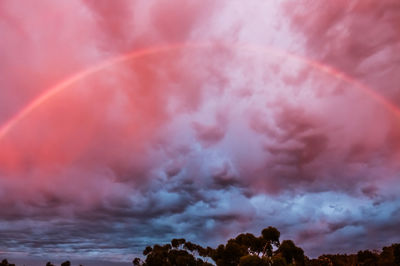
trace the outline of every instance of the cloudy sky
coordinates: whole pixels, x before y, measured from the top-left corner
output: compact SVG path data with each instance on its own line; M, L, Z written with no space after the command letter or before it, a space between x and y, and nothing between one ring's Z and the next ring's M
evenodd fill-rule
M241 232L258 233L269 225L279 228L283 239L292 239L312 257L325 253L352 252L362 249L374 249L399 241L400 203L400 90L400 4L398 0L260 1L223 0L219 1L151 0L36 0L1 0L0 5L0 228L0 256L19 262L34 260L41 266L46 259L58 262L68 259L89 265L111 265L110 261L126 265L148 245L165 242L175 237L182 237L200 244L214 246Z

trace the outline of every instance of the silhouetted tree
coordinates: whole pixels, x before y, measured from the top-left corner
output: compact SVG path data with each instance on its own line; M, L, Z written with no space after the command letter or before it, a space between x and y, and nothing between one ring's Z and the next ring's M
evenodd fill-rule
M132 261L133 265L138 266L140 265L145 266L157 266L161 265L168 266L210 266L212 265L195 256L192 254L204 255L208 254L208 250L201 247L201 246L188 242L184 241L184 239L173 239L170 244L162 245L155 245L152 247L146 247L143 253L146 257L145 261L143 261L139 258L136 258Z
M47 261L46 266L53 266L55 265L50 262L48 262Z
M66 261L62 263L61 266L71 266L71 262L70 261Z
M153 249L151 248L153 247L147 246L143 252L143 255L147 256L148 254L152 252Z
M15 264L10 264L7 259L3 259L0 265L1 266L15 266Z
M237 266L239 263L241 257L244 256L248 255L248 250L246 246L241 245L234 240L235 239L230 239L226 245L220 245L212 255L212 259L216 262L217 266Z
M378 262L378 255L368 250L363 250L365 251L360 251L357 253L357 257L358 265L375 266L377 266Z
M382 251L379 256L379 265L382 266L388 266L393 265L394 259L393 251L391 247L384 247L382 250Z
M186 243L186 240L184 239L172 239L171 242L172 247L177 248Z
M400 266L400 244L394 244L392 245L393 249L394 263L396 266Z
M236 237L236 242L241 245L246 246L251 254L255 255L255 254L259 255L263 250L264 246L263 244L263 240L260 238L255 237L253 234L247 233L245 234L241 234Z
M287 266L286 260L283 258L281 254L276 254L278 255L273 256L271 260L272 260L272 266Z
M269 264L267 260L255 255L247 255L241 257L239 262L239 266L269 266Z
M304 265L304 251L300 248L295 245L292 240L284 240L280 245L279 250L278 248L277 253L282 255L283 258L285 258L287 264L293 263L294 262L299 265Z
M328 266L332 265L339 266L356 265L357 263L357 256L355 255L340 254L332 255L328 254L325 254L320 256L319 255L318 259L309 260L307 257L307 260L306 265L315 266Z
M138 266L142 264L142 262L140 258L134 258L133 262L132 260L133 265Z
M345 266L349 265L354 266L400 266L400 244L393 244L388 247L384 247L381 252L368 250L360 251L356 254L332 254L323 255L315 259L309 259L301 248L296 246L292 240L285 240L280 243L280 233L275 227L267 227L261 231L261 236L257 237L252 234L248 233L239 234L236 238L230 239L224 244L219 245L216 249L210 247L204 248L201 246L183 239L172 239L170 244L149 246L142 252L146 257L143 262L140 258L136 258L131 262L136 266L209 266L213 265L207 262L207 258L211 258L215 262L217 266L323 266Z
M270 226L271 227L266 228L262 230L262 238L264 241L263 255L267 255L268 257L272 257L273 246L279 247L280 243L279 240L280 236L280 232L275 228Z

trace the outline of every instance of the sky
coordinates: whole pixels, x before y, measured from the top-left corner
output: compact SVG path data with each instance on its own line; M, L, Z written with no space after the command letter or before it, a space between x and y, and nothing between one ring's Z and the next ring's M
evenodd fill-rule
M400 241L400 197L398 191L400 183L400 34L400 3L396 0L261 1L257 0L186 1L182 0L39 0L35 1L3 0L0 6L0 256L18 263L72 260L87 265L128 265L148 245L167 242L176 237L183 237L193 242L214 247L243 232L258 234L264 227L275 226L281 233L281 239L293 239L311 258L326 253L348 253L363 249L376 249Z

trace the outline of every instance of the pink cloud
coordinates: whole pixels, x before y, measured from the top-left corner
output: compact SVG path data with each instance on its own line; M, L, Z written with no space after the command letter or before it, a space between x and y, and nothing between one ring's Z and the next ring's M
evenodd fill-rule
M11 228L14 221L32 220L32 234L47 236L39 245L42 253L52 251L46 241L56 243L70 232L75 233L68 246L77 249L76 238L93 247L100 236L107 238L123 252L129 252L124 247L135 245L138 253L143 245L180 233L205 241L216 242L235 233L264 226L265 221L280 225L299 240L332 238L330 243L335 246L349 227L373 232L389 224L376 219L373 225L362 222L363 214L347 207L355 202L369 215L373 204L381 214L398 205L391 187L397 183L399 134L398 117L357 86L291 56L276 55L272 52L239 48L238 44L274 46L319 60L363 82L396 104L399 99L396 93L398 36L394 33L398 22L395 2L357 1L337 1L322 5L308 1L287 5L283 15L277 2L244 5L241 1L188 3L184 1L69 1L60 3L44 0L34 4L4 0L0 5L0 31L4 37L0 51L1 86L0 97L0 123L4 122L42 93L70 75L114 56L156 45L204 40L216 44L201 48L188 47L152 54L114 65L81 79L33 110L0 140L0 204L6 210L1 216L7 223L4 228ZM23 250L33 248L26 223L14 234ZM341 200L342 208L330 208L337 198ZM127 239L125 230L130 224L135 227ZM318 225L317 230L310 230L307 224ZM104 247L104 257L111 252ZM58 231L67 227L65 234Z

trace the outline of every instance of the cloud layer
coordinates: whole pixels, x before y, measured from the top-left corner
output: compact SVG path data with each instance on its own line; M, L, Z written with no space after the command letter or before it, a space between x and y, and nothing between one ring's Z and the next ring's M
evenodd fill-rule
M398 105L397 84L399 38L396 32L400 19L397 1L336 1L322 5L310 1L286 2L274 1L245 4L241 1L189 3L185 1L60 1L41 0L34 4L17 1L1 1L0 8L1 56L0 124L4 124L29 103L71 75L113 57L150 47L187 43L183 48L153 53L107 67L72 84L37 107L0 139L0 190L2 250L7 257L47 257L51 254L59 254L54 259L72 258L78 260L129 261L147 245L166 241L179 236L207 245L215 245L238 233L248 231L257 233L266 226L276 226L285 238L294 239L311 257L326 252L349 252L365 248L376 248L398 241L399 201L397 190L399 166L399 117L357 85L329 73L311 60L317 60L360 81L393 103ZM310 58L308 62L293 54Z

